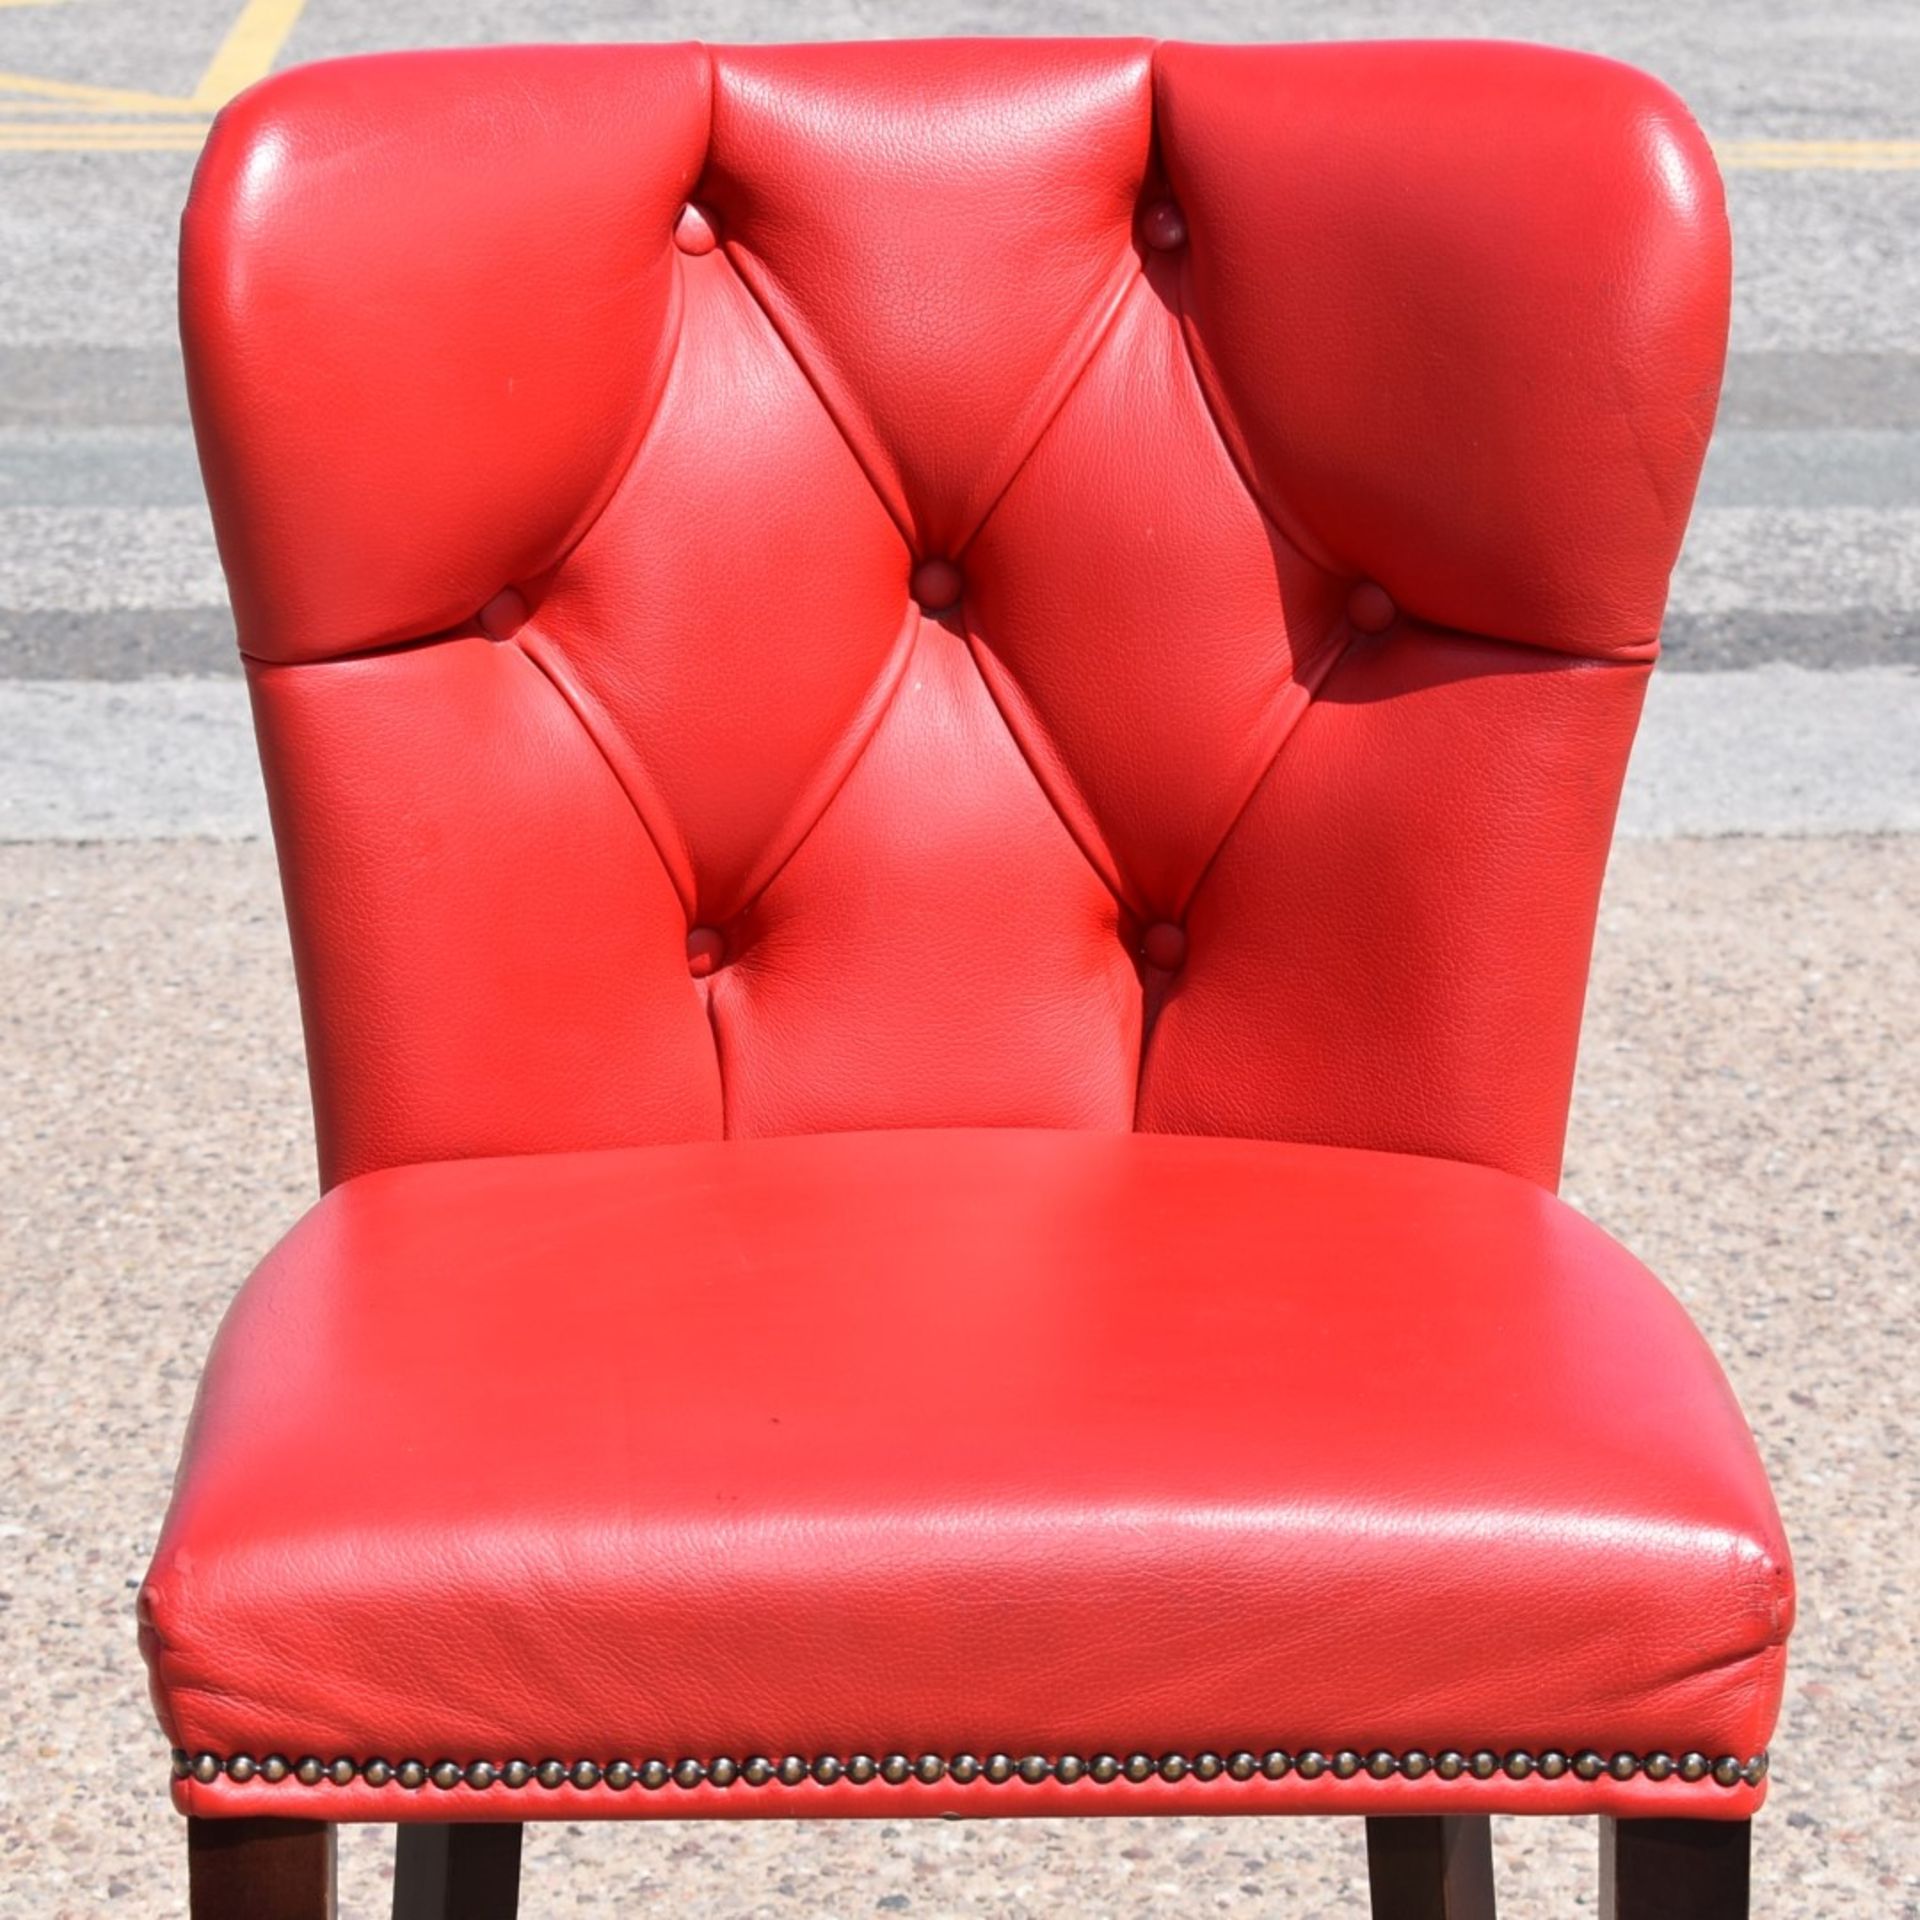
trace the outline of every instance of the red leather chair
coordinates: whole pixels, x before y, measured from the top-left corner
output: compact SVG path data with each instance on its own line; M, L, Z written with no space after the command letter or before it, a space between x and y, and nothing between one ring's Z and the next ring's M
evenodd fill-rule
M1668 92L1603 60L1501 45L1280 47L998 42L736 50L677 46L491 51L352 60L274 78L221 116L185 216L182 307L195 420L257 715L304 1002L325 1195L245 1285L216 1341L140 1617L201 1914L320 1914L337 1821L399 1822L402 1912L508 1914L525 1820L1261 1812L1366 1815L1380 1914L1490 1912L1489 1813L1604 1814L1614 1913L1740 1913L1792 1607L1786 1545L1741 1412L1681 1307L1625 1252L1553 1197L1595 906L1617 794L1717 394L1729 292L1723 201L1702 136Z

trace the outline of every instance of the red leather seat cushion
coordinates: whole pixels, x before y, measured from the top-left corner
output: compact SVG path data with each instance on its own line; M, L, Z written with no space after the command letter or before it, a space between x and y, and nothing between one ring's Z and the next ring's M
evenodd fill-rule
M1756 1755L1773 1723L1790 1605L1778 1521L1747 1430L1711 1355L1673 1298L1631 1257L1548 1193L1503 1172L1432 1159L1238 1140L1009 1130L844 1134L420 1165L348 1181L317 1205L244 1288L218 1339L143 1608L163 1722L189 1754L460 1763L876 1756L1547 1753ZM317 1786L309 1796L334 1817L1053 1810L1095 1794L1227 1808L1302 1797L1357 1810L1414 1790L1394 1777L972 1783L640 1788ZM296 1810L297 1779L181 1783L188 1807ZM1532 1774L1451 1786L1462 1803L1553 1807L1577 1782ZM1643 1809L1679 1788L1638 1773L1599 1794Z

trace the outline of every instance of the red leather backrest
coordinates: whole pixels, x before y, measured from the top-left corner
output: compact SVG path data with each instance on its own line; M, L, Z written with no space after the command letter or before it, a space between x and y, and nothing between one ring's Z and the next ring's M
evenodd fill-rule
M325 1178L426 1158L824 1128L1005 1124L1222 1131L1446 1154L1555 1178L1597 892L1621 773L1718 390L1729 289L1724 212L1706 146L1669 93L1613 63L1503 44L1212 48L1132 42L960 42L756 50L526 49L384 57L293 70L242 97L216 126L184 221L183 314L194 415L255 702L303 989Z

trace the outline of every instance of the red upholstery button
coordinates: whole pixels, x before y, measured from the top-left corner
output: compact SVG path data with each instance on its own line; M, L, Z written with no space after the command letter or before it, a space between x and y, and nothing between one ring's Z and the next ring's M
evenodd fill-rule
M675 243L683 253L699 256L709 253L717 246L717 232L710 215L696 204L689 202L683 208L678 218L674 232Z
M1386 630L1398 616L1394 600L1380 586L1372 582L1361 582L1350 591L1347 608L1349 621L1354 628L1362 633L1377 634Z
M1171 922L1161 922L1149 926L1144 933L1141 950L1146 963L1152 968L1167 972L1178 971L1186 955L1187 939L1183 928Z
M927 613L934 614L946 611L960 600L963 582L959 569L950 562L938 559L930 559L921 562L914 570L910 582L911 595Z
M689 970L693 978L705 978L723 963L725 949L724 935L717 929L696 926L688 931L686 946Z
M1171 251L1184 245L1187 239L1187 231L1182 210L1172 201L1162 201L1148 208L1142 218L1142 236L1149 247L1159 251Z
M483 606L478 615L479 623L488 636L495 641L504 641L511 638L529 617L529 608L523 596L515 589L508 587L499 592Z

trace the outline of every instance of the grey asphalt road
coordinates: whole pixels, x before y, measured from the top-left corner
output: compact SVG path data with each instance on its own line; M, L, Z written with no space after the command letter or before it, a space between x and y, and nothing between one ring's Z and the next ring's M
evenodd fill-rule
M1657 688L1625 812L1629 833L1920 829L1920 98L1920 9L1906 0L1862 0L1810 10L1788 0L1649 5L1620 0L1353 0L1347 5L1026 0L990 7L903 0L636 5L615 0L429 0L402 8L359 0L252 0L241 23L275 63L431 42L660 37L771 39L851 34L1146 31L1229 38L1488 33L1584 46L1643 64L1680 88L1725 154L1738 258L1732 353L1721 419L1666 627L1667 671ZM207 107L249 62L219 54L239 0L0 0L0 704L15 751L0 759L0 839L255 835L261 823L222 587L195 471L173 330L173 233Z

